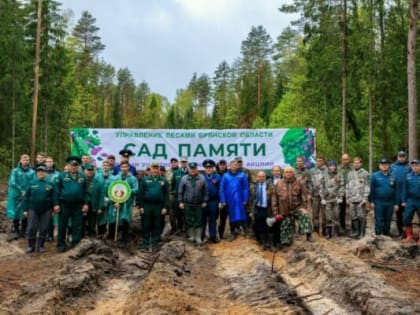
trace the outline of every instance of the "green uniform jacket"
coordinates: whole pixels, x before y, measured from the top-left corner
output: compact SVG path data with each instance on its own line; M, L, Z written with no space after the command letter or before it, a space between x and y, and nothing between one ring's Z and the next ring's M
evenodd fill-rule
M31 182L25 194L24 201L24 210L33 210L39 214L51 209L58 204L58 195L57 191L56 186L53 182L47 179L41 180L37 178Z
M86 179L84 175L78 172L74 176L67 172L62 172L56 180L58 190L59 198L60 203L79 203L88 204L89 200L87 189Z
M23 210L24 197L22 197L22 193L26 191L29 186L30 182L36 178L36 174L32 168L23 169L20 164L15 168L13 169L10 175L8 183L7 211L7 218L13 220L23 220Z
M138 201L139 207L143 208L145 204L162 204L164 209L169 209L169 185L165 177L161 176L146 176L141 182L139 186Z
M124 180L130 185L131 189L131 194L129 199L125 202L120 205L119 214L119 220L118 225L124 220L131 222L132 216L132 209L134 205L134 202L138 193L138 182L137 178L130 173L123 179L121 172L119 174L113 177L113 181L118 180ZM108 213L108 223L115 223L116 219L116 210L112 201L111 200Z

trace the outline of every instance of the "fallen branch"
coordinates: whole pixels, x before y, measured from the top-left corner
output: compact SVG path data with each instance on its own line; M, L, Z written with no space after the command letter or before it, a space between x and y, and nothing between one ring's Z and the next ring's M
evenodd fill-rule
M306 301L306 303L309 303L315 301L324 299L324 297L317 297L319 298L314 298L310 300ZM329 311L330 312L332 309ZM326 314L328 314L327 312Z
M381 264L376 263L372 263L371 266L373 268L383 269L395 272L402 272L399 269L389 266Z
M300 283L292 287L291 289L295 289L304 284L303 282Z
M298 298L304 299L312 296L319 295L322 293L322 290L314 293L313 293L302 296L301 296Z

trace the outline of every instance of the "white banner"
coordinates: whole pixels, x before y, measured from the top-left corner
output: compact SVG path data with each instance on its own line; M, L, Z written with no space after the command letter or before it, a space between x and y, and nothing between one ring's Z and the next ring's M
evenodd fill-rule
M275 129L227 129L221 130L199 129L102 129L87 128L71 128L72 144L72 155L90 154L93 162L100 166L102 161L110 155L114 155L119 162L119 151L123 149L130 149L134 154L129 161L138 169L146 169L152 161L157 161L168 168L170 158L184 156L188 157L190 162L197 162L200 166L205 159L212 159L217 163L221 158L229 161L238 156L242 156L244 168L253 169L269 169L276 165L283 167L287 165L295 165L296 157L301 156L305 158L307 168L313 166L315 162L315 129L307 128Z

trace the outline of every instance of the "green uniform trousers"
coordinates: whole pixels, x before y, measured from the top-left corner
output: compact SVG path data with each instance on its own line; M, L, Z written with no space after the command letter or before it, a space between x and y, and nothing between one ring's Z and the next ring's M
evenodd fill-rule
M184 204L185 206L185 212L186 224L187 228L197 228L201 227L202 223L202 209L201 204L197 205L191 204Z
M157 247L159 243L160 239L162 221L162 217L161 212L163 208L163 204L158 204L146 203L143 208L144 212L142 215L143 244L143 248L147 248L151 245L153 247Z
M72 231L71 233L72 237L72 247L79 243L82 237L82 220L83 216L82 211L83 202L70 203L66 203L62 202L60 206L58 230L57 247L60 251L61 250L66 248L66 233L68 225L69 219L71 219L71 223Z

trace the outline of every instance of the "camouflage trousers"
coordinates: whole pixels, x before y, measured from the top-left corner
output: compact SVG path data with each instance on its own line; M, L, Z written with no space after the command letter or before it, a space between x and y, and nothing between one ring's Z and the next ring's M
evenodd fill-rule
M339 212L340 210L339 205L338 203L334 201L335 202L327 202L326 207L325 205L325 210L326 226L330 226L331 227L340 225L339 224Z
M366 217L366 207L365 205L361 205L361 202L351 202L349 206L350 210L351 221L352 220L358 220L356 219L364 220Z
M293 241L293 237L295 230L295 222L297 221L298 225L298 229L300 233L304 234L308 233L312 233L312 228L311 219L308 213L304 213L298 209L297 211L293 212L288 216L284 217L280 225L280 243L284 245L290 245Z

